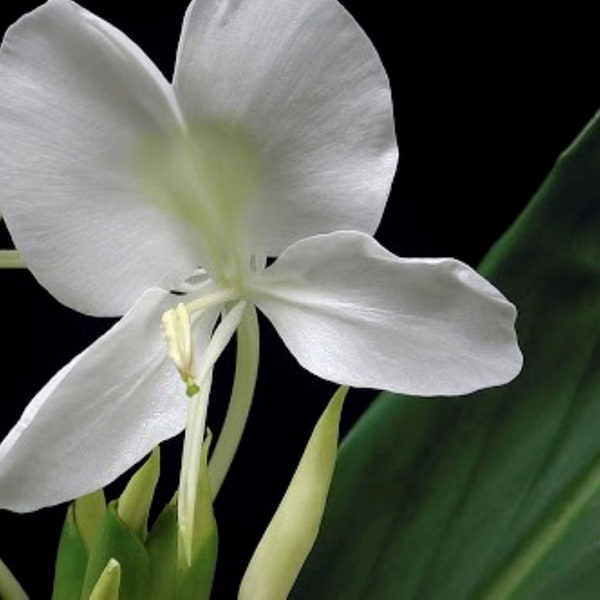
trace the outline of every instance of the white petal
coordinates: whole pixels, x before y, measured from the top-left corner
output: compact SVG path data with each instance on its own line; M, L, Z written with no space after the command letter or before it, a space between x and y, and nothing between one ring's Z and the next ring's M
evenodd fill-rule
M183 111L192 122L223 121L241 126L254 140L263 171L262 187L252 211L251 231L256 248L275 256L292 242L306 236L341 229L350 229L373 233L379 224L397 161L397 152L388 79L377 53L365 34L337 0L196 0L189 6L180 43L174 85Z
M388 252L369 236L351 232L337 232L300 241L289 248L255 283L263 291L257 292L256 303L272 322L291 352L304 367L324 379L357 387L368 387L418 395L458 395L507 382L519 372L522 361L514 329L516 310L495 288L469 267L453 259L401 259Z
M0 53L0 205L16 245L37 279L62 302L80 311L98 315L122 315L145 289L154 286L169 289L198 266L175 219L142 198L140 176L135 167L145 141L167 136L179 126L179 111L172 89L149 59L122 33L69 0L52 0L24 17L7 31Z
M19 421L0 445L0 506L20 512L33 510L74 498L104 486L139 460L159 442L175 435L184 428L186 416L185 388L174 365L168 358L160 327L162 313L182 299L155 289L147 291L131 310L108 332L66 366L39 392L26 409ZM217 310L205 312L205 318L197 324L196 342L206 345L217 315Z

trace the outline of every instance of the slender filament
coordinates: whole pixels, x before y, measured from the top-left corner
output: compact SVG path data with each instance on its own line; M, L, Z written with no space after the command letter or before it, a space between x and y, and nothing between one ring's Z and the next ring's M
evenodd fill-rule
M231 396L225 420L209 464L209 478L214 499L217 495L230 467L240 442L247 420L254 392L257 376L259 357L259 332L256 311L252 304L246 310L237 330L237 345L236 368Z
M200 383L212 369L233 336L243 317L247 304L245 301L240 301L230 310L224 315L221 321L215 330L209 343L201 358L197 373L197 378Z

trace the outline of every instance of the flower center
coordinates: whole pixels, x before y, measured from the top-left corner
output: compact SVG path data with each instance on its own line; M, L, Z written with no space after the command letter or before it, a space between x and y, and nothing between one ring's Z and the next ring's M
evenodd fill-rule
M188 237L197 254L197 262L207 269L212 279L222 287L239 288L248 271L251 251L247 224L253 198L256 194L259 173L257 156L250 138L236 126L226 123L209 123L144 140L135 150L135 166L143 195L175 218L184 235Z

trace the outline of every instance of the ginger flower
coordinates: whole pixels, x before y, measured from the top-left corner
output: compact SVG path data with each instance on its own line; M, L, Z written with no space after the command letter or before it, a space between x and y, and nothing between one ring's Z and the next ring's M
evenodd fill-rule
M16 246L36 279L64 305L93 316L124 316L114 327L57 373L32 401L0 447L0 506L18 511L32 510L82 495L107 484L161 442L188 427L183 469L193 474L203 431L212 367L238 329L243 367L234 396L251 398L258 357L255 307L269 319L298 363L317 376L341 384L421 395L457 395L508 382L522 366L514 329L515 309L502 294L467 266L453 259L399 259L371 238L380 222L397 162L390 90L384 69L369 39L337 0L194 0L188 8L170 84L142 51L120 31L69 0L51 0L19 20L6 34L0 52L0 206Z

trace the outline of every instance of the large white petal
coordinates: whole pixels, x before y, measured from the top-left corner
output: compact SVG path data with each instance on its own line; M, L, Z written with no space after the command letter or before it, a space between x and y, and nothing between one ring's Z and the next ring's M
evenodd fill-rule
M343 7L335 0L194 0L188 9L179 48L174 84L183 111L192 122L223 121L239 125L254 141L262 169L262 187L254 201L250 226L256 247L269 255L276 255L291 243L305 236L341 229L350 229L373 233L379 223L397 162L397 152L388 79L380 60L369 39Z
M69 0L51 0L19 21L7 31L0 53L0 205L15 243L38 280L57 298L74 309L97 315L122 315L145 289L154 286L168 289L190 273L198 262L175 220L142 197L137 163L145 143L173 133L181 119L172 88L148 58L122 33Z
M319 376L338 383L419 395L458 395L507 382L519 372L522 361L514 328L516 309L494 287L469 267L453 259L401 259L387 251L368 235L352 232L337 232L300 241L286 250L278 260L257 279L256 304L270 319L292 353L304 367Z
M0 506L20 512L33 510L68 500L104 486L139 460L158 443L177 434L185 427L186 413L185 388L174 365L167 356L166 345L160 330L162 313L176 304L180 298L155 289L147 291L131 310L108 332L61 370L36 396L0 446ZM196 325L196 342L205 346L218 312L212 309Z

